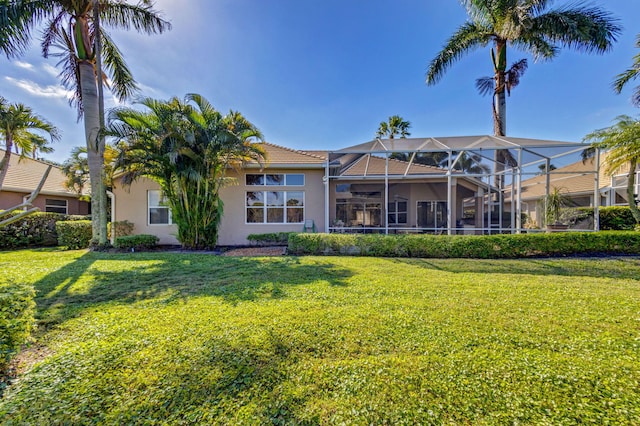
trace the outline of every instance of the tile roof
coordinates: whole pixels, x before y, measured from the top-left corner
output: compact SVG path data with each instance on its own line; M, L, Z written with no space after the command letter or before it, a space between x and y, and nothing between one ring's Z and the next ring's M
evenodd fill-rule
M550 189L557 188L567 194L591 194L594 190L594 174L588 172L594 172L594 166L593 161L588 161L584 164L581 160L566 166L553 170L550 175ZM525 199L536 199L544 196L546 189L546 179L545 175L540 175L522 181L522 197ZM600 189L609 185L609 180L600 178Z
M266 166L273 165L317 165L321 166L326 160L326 152L320 151L301 151L269 143L264 142L259 144L266 152L267 159Z
M371 156L363 155L345 170L341 175L344 176L385 176L385 159L377 156ZM388 172L389 176L398 175L414 175L437 174L446 174L446 170L441 168L414 163L409 164L409 162L393 159L389 159ZM409 168L407 172L407 165Z
M49 164L43 161L26 158L20 159L20 156L13 154L9 161L9 168L3 184L2 191L31 193L37 187ZM58 195L65 196L78 196L75 192L65 188L64 184L66 177L59 166L53 165L48 177L41 191L42 194ZM0 149L0 156L4 155L5 151Z

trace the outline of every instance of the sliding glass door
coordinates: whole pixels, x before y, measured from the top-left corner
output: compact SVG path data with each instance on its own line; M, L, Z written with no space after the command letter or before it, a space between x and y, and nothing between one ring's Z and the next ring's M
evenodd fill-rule
M435 229L447 228L447 201L417 201L417 224L418 228Z

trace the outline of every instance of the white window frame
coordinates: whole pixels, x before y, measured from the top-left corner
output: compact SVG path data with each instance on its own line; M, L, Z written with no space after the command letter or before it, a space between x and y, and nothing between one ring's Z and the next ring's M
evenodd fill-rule
M260 190L255 191L245 191L244 196L245 204L244 208L245 218L245 225L289 225L293 224L297 225L305 223L306 211L306 195L304 190L297 190L288 191L284 190L280 191ZM247 204L247 192L262 192L264 201L267 199L267 193L272 192L283 192L284 205L282 206L283 212L283 222L267 222L267 208L276 208L272 206L268 206L266 202L261 206L252 206ZM263 210L263 222L248 222L248 215L247 213L249 208L255 208L253 209L262 208ZM287 206L287 193L291 192L295 192L302 193L302 206ZM298 209L302 209L302 220L299 222L287 222L287 209Z
M165 204L165 205L160 204L158 205L151 205L150 197L152 193L159 193L159 198L161 201L165 197L161 190L147 190L147 226L165 226L173 224L172 219L172 214L171 210L169 206ZM151 223L151 208L166 208L168 211L168 223Z
M45 199L45 212L49 213L68 214L68 200L64 199L46 198ZM65 213L49 211L46 209L50 208L54 208L59 209L64 207L60 205L51 205L47 203L50 201L64 201L65 205L64 204Z
M306 177L304 173L245 173L245 186L251 187L255 186L260 187L260 186L273 187L280 187L284 186L297 187L304 187L306 182ZM267 175L282 175L284 178L283 183L278 185L268 184L267 181ZM263 184L247 184L247 177L250 175L259 176L263 176ZM293 175L301 175L303 180L302 184L291 184L287 183L288 176L292 176Z

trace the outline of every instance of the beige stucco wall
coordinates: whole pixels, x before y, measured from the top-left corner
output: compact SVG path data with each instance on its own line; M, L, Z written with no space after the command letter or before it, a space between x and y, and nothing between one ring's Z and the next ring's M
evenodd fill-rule
M148 225L147 191L160 189L159 185L150 179L142 178L135 182L128 188L123 188L119 180L116 180L113 191L115 198L115 220L118 221L128 220L134 224L134 234L149 234L159 236L159 243L171 245L179 243L176 237L177 229L177 225Z
M264 224L246 223L245 195L247 191L273 190L282 191L304 191L304 201L305 205L304 212L305 220L314 220L316 232L325 232L324 213L324 202L325 192L323 180L324 169L269 169L262 171L248 169L246 173L301 173L305 175L305 186L245 186L245 171L240 173L230 172L227 176L236 178L236 184L223 188L220 194L224 204L224 213L219 231L218 245L243 245L248 244L247 235L252 234L279 232L301 232L304 224Z
M237 184L224 187L219 194L224 204L224 212L219 230L218 245L248 245L247 235L255 233L288 232L301 232L304 224L258 224L246 223L245 200L246 191L271 190L284 191L288 190L305 191L305 219L310 219L314 221L317 232L324 232L325 228L324 219L324 198L323 169L267 169L267 173L303 173L305 177L305 185L292 187L284 186L271 187L245 186L244 171L239 174L235 172L229 172L227 176L235 179ZM129 189L123 188L117 181L113 191L116 201L115 215L117 221L128 220L134 224L134 234L150 234L158 236L161 244L180 244L176 238L177 230L176 225L149 225L147 215L147 190L159 190L159 185L155 182L148 179L141 179L131 185ZM266 171L253 170L249 169L247 173L263 173Z

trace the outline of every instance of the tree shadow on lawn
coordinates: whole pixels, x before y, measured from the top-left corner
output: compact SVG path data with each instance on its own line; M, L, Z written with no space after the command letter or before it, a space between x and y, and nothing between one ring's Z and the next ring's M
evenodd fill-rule
M616 278L634 280L640 280L640 259L636 256L622 256L618 257L596 258L575 257L571 258L547 258L511 259L405 259L399 258L393 259L396 263L454 273L506 274L537 275L586 276L596 278Z
M133 303L154 298L165 303L194 296L218 296L229 303L236 303L264 298L278 299L286 297L286 287L308 284L322 280L333 286L344 286L348 277L353 274L347 269L325 262L318 264L301 263L299 258L291 257L264 258L244 257L223 257L206 254L160 254L154 253L114 254L89 252L80 258L49 274L34 284L36 291L37 315L40 323L46 327L76 316L83 310L108 303Z

